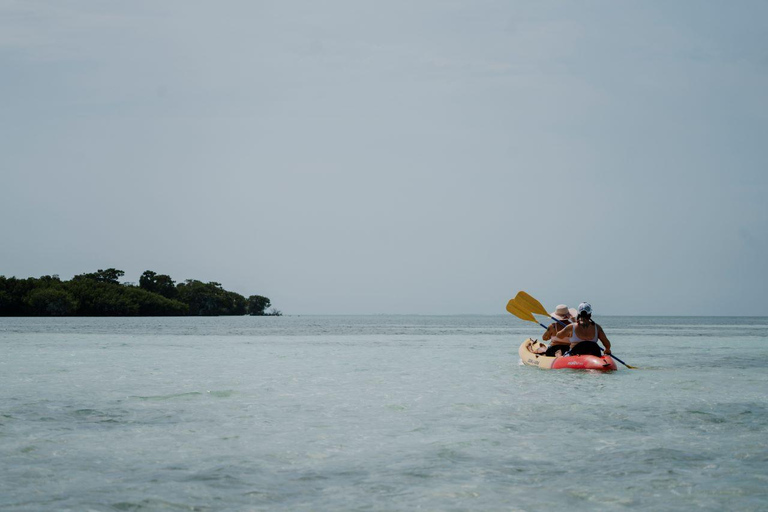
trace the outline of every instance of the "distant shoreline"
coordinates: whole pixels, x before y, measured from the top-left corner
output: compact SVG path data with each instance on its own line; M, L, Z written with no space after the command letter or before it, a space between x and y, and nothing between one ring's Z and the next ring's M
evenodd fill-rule
M270 299L261 295L252 295L247 298L235 292L224 290L220 283L188 279L177 284L170 276L147 270L140 277L139 284L118 282L124 271L113 268L77 275L68 281L60 279L58 275L48 275L37 278L21 278L0 276L0 317L121 317L192 316L282 316L281 311L271 307Z

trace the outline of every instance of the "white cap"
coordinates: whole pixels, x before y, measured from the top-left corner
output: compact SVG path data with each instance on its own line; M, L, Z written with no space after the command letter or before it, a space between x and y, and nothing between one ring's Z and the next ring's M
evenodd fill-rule
M592 307L589 303L585 302L581 302L583 303L580 303L577 309L579 315L583 314L581 313L586 313L586 314L591 316L592 312Z

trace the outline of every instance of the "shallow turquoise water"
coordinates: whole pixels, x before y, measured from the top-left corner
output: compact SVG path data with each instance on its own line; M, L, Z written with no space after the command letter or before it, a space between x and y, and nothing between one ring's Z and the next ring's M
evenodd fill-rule
M500 510L768 510L768 318L695 318L619 317L599 318L621 359L642 369L603 374L568 371L544 371L520 365L516 348L525 337L540 335L541 331L510 316L429 316L44 319L0 318L0 510Z

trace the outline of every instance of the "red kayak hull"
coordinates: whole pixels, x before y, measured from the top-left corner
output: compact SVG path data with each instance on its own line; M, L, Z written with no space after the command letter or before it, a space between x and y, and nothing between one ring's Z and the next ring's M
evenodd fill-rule
M612 371L617 370L617 366L614 360L609 356L603 356L599 357L592 355L577 355L575 356L566 356L556 358L552 364L551 369L576 369L589 370Z

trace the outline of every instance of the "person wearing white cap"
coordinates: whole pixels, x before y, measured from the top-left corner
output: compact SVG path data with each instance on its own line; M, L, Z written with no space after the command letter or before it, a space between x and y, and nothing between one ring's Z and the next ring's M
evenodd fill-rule
M592 306L587 302L582 302L577 309L576 323L564 328L557 333L557 338L568 338L571 343L570 355L574 356L583 355L591 355L600 357L600 347L597 343L599 339L605 347L605 355L611 355L611 343L602 328L592 321Z
M543 341L549 341L549 345L546 351L546 356L557 356L565 354L568 350L570 346L570 338L562 338L558 336L558 330L562 329L564 325L567 325L575 321L576 310L572 308L569 309L567 305L559 304L554 312L550 313L551 317L559 321L554 322L550 325L542 336Z
M598 340L605 346L605 355L610 355L611 351L611 344L601 327L591 320L592 308L589 303L583 302L577 307L577 323L568 326L557 332L558 338L568 338L570 342L570 355L590 355L601 356L601 351L598 344Z

